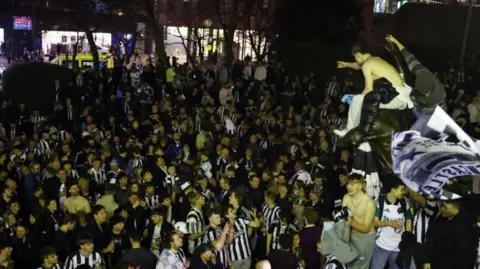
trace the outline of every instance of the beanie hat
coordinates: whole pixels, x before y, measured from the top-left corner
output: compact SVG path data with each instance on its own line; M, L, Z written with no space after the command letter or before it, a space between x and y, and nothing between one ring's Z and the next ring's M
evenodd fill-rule
M421 72L416 76L415 83L415 90L420 93L420 94L425 95L429 93L434 89L436 77L435 77L430 71L426 70Z

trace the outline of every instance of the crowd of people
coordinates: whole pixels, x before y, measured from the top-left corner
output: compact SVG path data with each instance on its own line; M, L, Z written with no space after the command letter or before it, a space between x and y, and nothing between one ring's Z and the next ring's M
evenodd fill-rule
M365 181L361 175L350 173L354 156L351 148L337 148L338 130L348 129L349 105L342 102L343 94L363 91L363 84L350 72L341 72L324 85L311 74L302 77L288 77L280 63L253 63L248 58L228 66L203 63L192 69L186 65L165 67L148 61L140 68L134 65L107 70L75 69L75 76L65 88L59 81L51 82L56 92L51 113L22 105L15 106L3 98L0 110L0 215L0 268L93 269L136 268L144 269L225 268L245 269L256 268L361 269L405 268L446 268L472 269L477 255L478 235L477 222L459 201L440 203L409 191L398 178L384 181L383 194L374 201L363 192ZM476 68L457 68L451 63L444 73L436 74L445 87L450 111L455 119L473 134L480 132L480 106ZM329 222L343 218L355 233L373 235L374 245L364 246L365 255L348 264L338 261L338 246L321 237ZM401 249L408 236L419 245L420 259L411 260ZM354 53L359 70L372 56L361 48ZM438 95L433 90L421 93L425 97ZM365 89L373 90L366 79Z

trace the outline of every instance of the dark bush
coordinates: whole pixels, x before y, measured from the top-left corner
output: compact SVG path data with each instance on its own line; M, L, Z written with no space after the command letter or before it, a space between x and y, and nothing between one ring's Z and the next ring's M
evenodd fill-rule
M53 108L53 104L55 93L54 87L55 85L55 80L59 80L63 89L65 89L70 81L74 78L73 72L69 69L65 67L46 63L29 62L27 63L16 63L3 72L3 88L8 99L11 100L14 105L21 103L25 103L28 109L39 109L46 112L50 112Z

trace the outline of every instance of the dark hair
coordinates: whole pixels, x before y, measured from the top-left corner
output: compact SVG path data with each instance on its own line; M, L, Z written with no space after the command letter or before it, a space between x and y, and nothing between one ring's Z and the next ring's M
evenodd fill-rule
M365 179L363 175L357 173L353 173L349 175L347 179L347 182L353 182L351 181L360 182L364 183L365 181Z
M235 197L237 200L239 205L243 205L243 204L245 200L245 195L243 193L236 191L235 193L234 191Z
M125 221L125 220L122 216L118 215L114 215L110 220L110 225L113 226L120 223L124 223Z
M199 199L203 196L202 195L196 192L191 192L193 193L190 193L188 197L190 204L192 204L192 205L196 203L198 199Z
M267 197L273 200L274 202L276 198L276 194L275 193L271 191L266 191L268 192L264 195Z
M98 215L96 214L100 213L100 211L105 210L105 207L101 205L97 205L99 204L95 205L92 211L93 215Z
M39 254L42 261L48 258L49 256L57 254L54 248L50 246L45 246L40 249Z
M171 230L166 233L166 237L164 238L162 238L161 249L170 249L171 246L170 245L173 241L173 236L174 236L178 233L174 230Z
M49 206L52 201L55 201L57 204L58 205L57 199L53 198L52 199L51 197L47 199L45 205L48 206Z
M384 189L387 193L391 191L392 189L396 189L401 186L406 186L399 178L395 176L391 176L391 177L384 181Z
M354 45L351 50L352 54L360 53L362 54L366 54L371 52L369 45L363 40L361 40L354 44Z
M94 241L92 235L89 233L85 233L81 235L80 235L77 241L78 246L81 246L85 244L93 243Z
M199 257L204 253L208 251L213 251L212 246L210 244L206 243L203 243L199 245L199 246L195 248L194 252L194 256Z
M221 211L219 207L213 207L213 208L208 209L206 214L207 218L209 218L214 215L221 215Z
M288 221L288 223L291 219L291 215L292 216L290 212L285 210L281 211L280 211L279 215L279 219L282 220Z
M161 206L157 207L153 209L151 214L152 216L155 215L163 216L163 217L165 216L167 212L167 208L164 206Z
M63 224L76 223L78 218L77 217L77 216L69 214L65 215L65 216L63 220Z
M129 234L129 237L132 241L137 242L141 242L143 238L143 236L142 232L137 231L133 231L133 232Z
M315 224L318 220L318 213L312 208L306 208L305 211L305 219L307 220L308 224Z

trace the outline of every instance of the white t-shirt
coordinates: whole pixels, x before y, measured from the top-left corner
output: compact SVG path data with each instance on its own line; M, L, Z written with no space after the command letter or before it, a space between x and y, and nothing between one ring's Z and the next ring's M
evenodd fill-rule
M225 128L226 128L228 133L231 134L235 134L236 130L236 129L235 125L231 119L227 118L225 121Z
M405 225L403 225L400 231L389 226L385 227L377 228L377 234L376 245L381 248L390 251L400 252L399 245L401 241L403 232L405 231ZM406 212L402 212L403 210L400 201L398 201L394 204L390 204L385 195L383 199L384 201L383 212L381 220L384 222L397 220L405 224L406 218L405 219ZM380 214L379 198L375 200L376 206L376 216L378 217ZM406 202L406 211L410 211L410 205L407 199Z
M157 225L154 228L152 239L152 244L159 245L159 244L161 240L161 226ZM160 255L160 254L159 250L151 249L152 253L154 253L157 257L157 259Z

